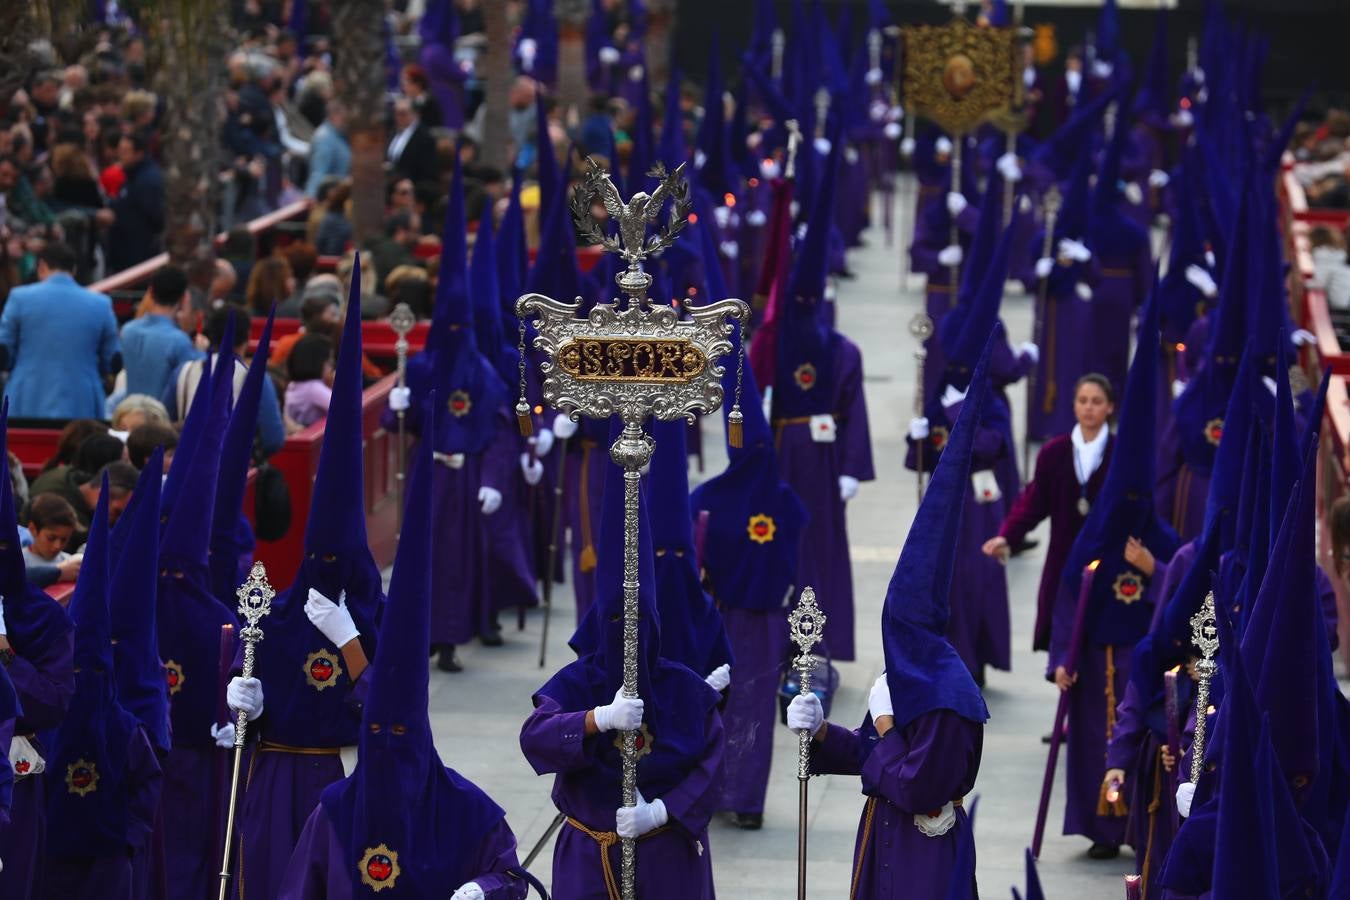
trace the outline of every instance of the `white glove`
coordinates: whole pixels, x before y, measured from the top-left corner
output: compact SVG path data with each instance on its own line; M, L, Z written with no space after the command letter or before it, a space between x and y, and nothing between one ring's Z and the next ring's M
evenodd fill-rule
M1104 60L1094 60L1092 67L1092 71L1093 75L1100 79L1105 79L1110 78L1114 70L1113 64Z
M811 692L794 697L788 707L786 717L787 726L794 731L807 731L812 734L816 733L824 723L824 713L819 697Z
M963 248L958 244L953 244L945 247L939 252L938 257L939 263L945 266L955 266L960 265L963 260Z
M478 492L477 498L481 505L481 512L485 515L492 515L499 509L502 503L502 493L494 488L486 486L481 486Z
M846 475L839 475L838 482L841 500L847 502L856 497L859 487L859 480L853 477Z
M900 105L896 104L889 107L887 111L887 121L899 123L904 118L904 110Z
M1138 205L1142 203L1143 199L1143 194L1142 190L1138 184L1134 182L1127 182L1124 187L1123 193L1128 202L1132 205Z
M235 726L232 722L228 722L223 725L212 724L210 727L210 734L217 746L223 749L233 749L236 735Z
M949 138L943 136L936 139L935 144L935 152L939 155L947 156L951 154L953 150L953 144Z
M1171 386L1173 399L1180 397L1185 390L1187 385L1186 382L1180 379L1175 379Z
M946 194L946 206L951 216L955 217L960 215L968 206L968 202L962 193L954 191Z
M915 150L916 144L914 137L905 137L901 142L900 147L900 151L903 157L912 157Z
M1204 257L1206 264L1211 270L1215 268L1216 264L1216 259L1215 255L1211 249L1206 249L1204 253Z
M535 486L542 480L544 469L542 462L537 459L531 459L530 453L521 453L519 459L521 470L527 485ZM488 512L485 503L484 512Z
M903 127L900 122L887 122L883 128L883 133L886 139L891 140L895 140L901 138L903 131Z
M874 722L881 716L894 716L890 692L884 671L874 682L869 693L869 711Z
M635 839L655 829L665 825L669 821L664 802L659 798L649 803L642 796L640 791L637 796L637 805L632 807L620 807L616 812L616 831L621 838Z
M1158 169L1153 169L1148 176L1148 182L1151 187L1159 189L1166 187L1170 181L1170 175L1165 171Z
M1091 259L1093 253L1084 243L1066 237L1058 242L1058 256L1066 257L1074 261L1085 263Z
M601 732L614 731L628 731L635 730L641 726L644 710L644 701L640 698L629 698L625 696L621 687L615 694L612 704L595 707L593 711L597 729Z
M996 167L1005 181L1015 183L1022 179L1022 170L1015 153L1005 152L996 160Z
M1035 274L1038 279L1044 279L1049 277L1053 270L1055 263L1055 259L1050 257L1042 257L1035 262Z
M558 439L567 440L574 436L579 429L579 424L573 421L565 414L559 413L555 418L551 431Z
M339 649L358 637L360 633L353 620L345 601L345 591L341 592L337 604L315 589L311 587L304 607L306 615L314 626Z
M827 138L821 137L813 139L813 146L817 153L823 156L828 155L832 146L831 142Z
M1093 292L1090 286L1084 282L1078 282L1075 286L1075 292L1079 299L1085 302L1090 301L1093 296Z
M1195 264L1187 265L1184 275L1187 281L1195 287L1207 298L1212 298L1216 296L1218 291L1217 285L1211 274L1204 268Z
M865 75L865 82L869 85L875 85L880 84L883 78L882 70L878 68L872 68L867 71Z
M730 668L729 664L723 664L711 672L705 679L705 682L715 690L720 691L724 690L730 685Z
M721 255L730 260L734 260L738 258L739 250L738 242L731 240L720 242L719 249Z
M1178 814L1183 818L1189 817L1196 786L1192 783L1188 782L1184 782L1177 787L1176 796L1176 803Z
M1289 336L1296 347L1315 344L1317 338L1310 331L1301 328L1296 330Z
M1276 381L1272 377L1263 375L1261 378L1263 384L1272 396L1276 395L1278 391L1278 386Z
M725 229L729 226L731 221L732 209L727 206L719 206L714 208L713 213L718 229Z
M636 64L629 68L628 73L628 78L630 82L637 83L641 82L645 73L644 66Z
M782 170L777 161L771 158L767 158L760 161L760 171L765 178L771 180L780 176Z
M485 894L481 887L475 882L468 882L457 889L450 900L485 900Z
M762 210L756 209L749 211L746 215L746 221L749 226L757 228L762 227L767 223L767 216Z
M532 38L522 38L518 44L519 55L527 72L532 70L533 63L537 55L538 49L537 41Z
M548 455L554 445L555 441L554 433L550 430L546 428L541 429L535 440L535 454L540 457L544 457Z
M260 681L255 677L245 678L237 676L232 678L227 687L226 698L227 706L236 712L242 710L246 712L248 721L256 720L262 713L264 708L264 699L262 687Z
M612 46L605 46L600 48L597 54L600 62L606 65L612 65L620 61L621 55L619 51Z
M925 417L916 417L911 419L909 426L908 433L911 440L917 441L921 441L927 438L930 433L929 420Z
M0 597L0 635L7 635L7 630L4 618L4 612L3 597Z
M1033 342L1024 342L1018 346L1017 350L1019 355L1024 355L1030 357L1033 364L1039 362L1039 347Z
M1170 120L1173 125L1179 128L1188 128L1192 126L1194 121L1193 114L1187 109L1179 109L1170 116Z
M405 411L410 408L410 387L396 387L391 390L389 397L389 408L396 413Z

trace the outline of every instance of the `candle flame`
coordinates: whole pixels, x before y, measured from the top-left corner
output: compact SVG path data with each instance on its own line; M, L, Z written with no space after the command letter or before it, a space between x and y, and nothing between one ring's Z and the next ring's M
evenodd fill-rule
M1097 559L1098 560L1094 560L1088 564L1087 569L1094 572L1100 564L1101 560Z

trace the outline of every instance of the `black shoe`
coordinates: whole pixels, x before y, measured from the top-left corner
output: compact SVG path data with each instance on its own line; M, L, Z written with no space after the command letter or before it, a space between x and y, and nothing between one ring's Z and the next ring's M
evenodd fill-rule
M1053 737L1053 732L1047 733L1041 737L1041 743L1047 745L1051 744Z
M503 645L504 641L499 632L500 631L490 631L480 635L479 638L483 646L490 647L498 647Z
M1011 548L1010 553L1011 556L1018 556L1025 552L1034 549L1039 545L1039 541L1034 539L1025 539L1017 545Z
M743 830L761 830L763 823L763 814L738 813L732 813L732 825Z
M1120 852L1120 845L1096 842L1091 845L1087 852L1087 856L1091 859L1098 860L1109 860L1117 858Z
M462 666L458 659L453 645L441 645L438 653L436 665L440 671L454 673L462 671Z

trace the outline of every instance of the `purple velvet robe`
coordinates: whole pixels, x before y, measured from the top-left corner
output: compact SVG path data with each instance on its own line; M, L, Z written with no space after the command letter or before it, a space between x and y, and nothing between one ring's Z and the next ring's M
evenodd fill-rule
M564 506L564 524L570 534L573 583L576 601L577 625L581 623L594 600L595 588L596 541L599 535L605 466L610 464L608 448L579 432L573 439L565 463Z
M1036 366L1029 354L1015 352L1004 339L996 343L993 348L987 365L991 387L995 395L1000 398L1008 409L1012 408L1007 396L1009 387L1027 376ZM994 461L993 468L1003 499L1004 508L1008 508L1021 491L1021 480L1017 460L1016 443L1012 428L1011 415L1006 422L1004 438L1008 450Z
M956 824L943 835L928 837L915 826L915 814L932 814L948 802L962 799L974 786L981 759L983 727L944 709L927 712L902 728L894 728L869 748L860 732L829 724L824 740L812 744L811 767L816 774L862 775L862 791L869 798L861 819L854 855L855 882L848 896L860 900L898 900L922 897L976 898L975 854L968 856L969 873L955 872L961 840L971 839L969 821L963 808L956 809ZM968 892L952 888L968 880ZM844 896L842 884L833 896Z
M1082 835L1097 843L1120 845L1125 839L1126 815L1098 814L1107 748L1116 728L1116 708L1124 696L1130 678L1133 645L1101 645L1085 638L1077 659L1077 681L1070 691L1066 744L1066 800L1063 834ZM1079 597L1060 581L1054 607L1047 677L1052 680L1056 668L1065 664ZM1156 560L1154 573L1147 582L1162 585L1167 580L1168 566L1163 560Z
M1043 304L1038 304L1042 321L1038 321L1034 339L1040 350L1028 412L1028 434L1030 440L1039 441L1070 431L1075 423L1073 408L1073 388L1082 375L1100 370L1101 358L1096 349L1097 331L1095 258L1087 264L1084 280L1094 291L1093 300L1080 300L1072 286L1060 292L1049 291ZM1124 382L1112 380L1118 391Z
M862 234L869 224L869 210L870 196L867 169L858 146L851 142L844 148L839 170L835 209L835 220L842 234L846 247L852 248L862 245Z
M466 454L461 468L456 469L439 462L433 466L432 489L436 518L437 546L432 563L432 610L431 639L434 644L463 644L490 631L499 607L494 585L495 570L490 566L489 533L478 497L479 487L488 486L507 494L506 484L518 471L518 456L510 423L503 413L490 444L480 455ZM494 515L512 515L512 511L505 504Z
M349 900L358 896L369 896L370 892L353 884L353 875L357 868L337 834L323 806L317 804L304 826L294 851L290 856L279 891L275 896L280 900ZM480 873L471 878L483 891L486 900L524 900L528 888L525 882L505 873L518 864L515 837L503 819L472 851L473 870ZM445 897L449 897L461 885L445 885Z
M220 795L224 782L220 775L227 750L175 744L163 762L164 777L161 802L160 833L155 839L162 841L165 849L165 878L168 898L195 900L217 896L221 858L216 821L225 817Z
M503 494L502 505L498 511L484 520L488 549L493 595L498 610L538 606L533 555L532 513L542 502L548 487L547 480L542 478L537 486L528 486L517 464L514 469L503 468L498 485ZM530 449L525 439L516 434L514 444L506 459L515 460ZM494 442L492 453L498 449L498 443Z
M298 748L301 752L290 752L275 746L265 749L255 748L244 778L237 821L239 840L235 881L243 898L274 897L282 884L292 852L324 789L345 777L338 747ZM352 686L343 702L358 720L371 682L363 673Z
M1127 252L1115 255L1103 252L1098 260L1100 278L1093 288L1093 296L1090 302L1092 330L1078 335L1077 340L1091 343L1092 370L1105 375L1114 387L1123 388L1130 358L1130 343L1132 316L1141 306L1151 287L1153 271L1147 243L1140 245L1134 255Z
M44 884L45 896L54 900L142 900L147 895L136 892L142 889L135 878L133 862L136 855L148 845L160 799L162 773L159 762L143 730L138 728L133 733L128 747L125 771L128 797L127 828L128 852L124 854L83 857L48 857Z
M19 900L43 896L42 878L45 867L46 800L44 776L29 776L15 780L9 824L0 829L0 858L5 866L0 872L0 898ZM15 726L15 734L28 737L39 754L45 752L35 734L53 729L61 722L74 691L73 663L74 633L72 629L63 638L53 641L41 656L31 659L16 655L7 669L23 711Z
M1033 650L1049 649L1053 607L1065 562L1085 519L1076 509L1081 489L1075 474L1073 447L1070 435L1065 434L1052 438L1039 450L1033 478L1013 504L997 533L1015 547L1044 519L1050 518L1050 538L1039 588L1033 639ZM1101 489L1109 463L1114 443L1113 436L1108 439L1101 464L1088 480L1086 494L1090 504L1094 502Z
M707 826L719 799L723 771L724 735L719 714L714 709L707 714L705 752L680 783L662 796L669 818L667 827L637 840L636 893L645 900L714 900ZM556 773L552 795L554 805L571 819L597 833L614 832L616 811L620 804L620 785L616 782L610 795L587 794L574 776L588 768L596 741L613 741L611 733L585 737L586 711L563 712L552 698L536 694L537 705L524 724L520 737L523 754L538 773ZM607 897L603 850L598 842L569 821L559 833L553 856L553 900L589 900ZM615 840L608 848L609 869L617 879L621 867L619 842Z
M938 254L952 242L949 230L936 231L926 219L916 219L914 240L910 249L912 271L927 275L925 292L926 312L933 322L933 334L925 343L927 354L924 365L924 398L931 398L938 389L946 364L946 360L937 337L942 320L957 302L951 279L952 269L938 262ZM958 241L965 252L969 253L971 241L979 219L980 211L971 202L956 219ZM946 193L939 188L937 194L938 201L945 204Z
M735 660L726 702L722 714L725 735L725 774L718 809L747 814L763 814L772 760L774 726L778 715L777 695L785 649L788 645L787 620L784 610L762 611L735 607L722 603L720 608Z
M795 585L814 587L827 620L824 639L834 660L850 661L855 658L853 592L844 501L840 497L838 477L846 474L861 482L875 479L864 393L861 355L856 345L840 335L836 346L833 379L836 439L830 443L813 440L809 423L795 420L774 420L780 478L794 490L810 516L805 532Z
M1182 424L1173 416L1159 439L1157 483L1154 494L1155 509L1159 517L1170 524L1182 540L1191 540L1202 532L1211 474L1199 471L1186 462L1182 449L1181 435L1178 430Z

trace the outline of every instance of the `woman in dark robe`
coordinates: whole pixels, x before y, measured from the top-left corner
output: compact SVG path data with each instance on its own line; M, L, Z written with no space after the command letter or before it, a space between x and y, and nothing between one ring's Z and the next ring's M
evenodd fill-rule
M1069 434L1053 437L1039 449L1033 477L1012 504L996 535L985 541L982 548L985 553L1006 561L1012 547L1020 545L1041 521L1050 519L1050 538L1037 597L1037 611L1033 635L1033 650L1048 650L1050 641L1051 611L1063 571L1064 562L1102 486L1114 443L1108 423L1115 410L1114 391L1105 377L1092 372L1080 378L1074 389L1074 412L1077 423Z

